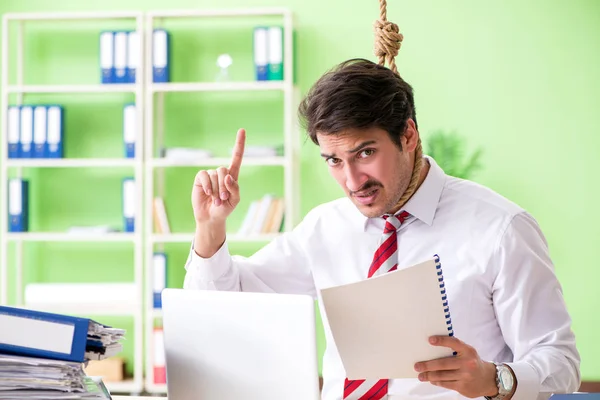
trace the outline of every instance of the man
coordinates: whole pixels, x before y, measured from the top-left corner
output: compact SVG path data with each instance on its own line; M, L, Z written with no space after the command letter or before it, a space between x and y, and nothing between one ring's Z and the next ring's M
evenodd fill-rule
M416 363L419 379L366 381L348 381L325 318L327 345L323 366L324 400L369 398L436 399L488 398L497 399L547 399L551 393L576 391L580 382L580 361L560 285L555 277L546 242L536 222L526 211L490 190L474 183L445 175L433 159L421 156L419 135L411 86L390 70L366 60L349 60L323 76L314 86L301 105L299 110L310 137L319 147L330 173L345 192L347 197L315 207L292 232L282 235L249 258L229 255L225 232L226 220L241 199L237 179L242 160L246 132L239 130L231 167L197 173L193 187L192 202L197 227L193 247L186 265L185 288L311 294L318 299L319 289L358 281L369 278L384 227L394 233L392 255L380 264L403 268L422 262L436 252L442 260L455 337L431 337L431 345L449 347L457 353L455 357Z

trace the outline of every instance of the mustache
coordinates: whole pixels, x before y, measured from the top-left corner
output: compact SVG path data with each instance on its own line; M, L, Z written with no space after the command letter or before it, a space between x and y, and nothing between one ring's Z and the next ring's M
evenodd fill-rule
M383 187L383 185L379 182L374 180L370 180L364 183L358 190L349 192L352 196L358 193L367 191L374 188Z

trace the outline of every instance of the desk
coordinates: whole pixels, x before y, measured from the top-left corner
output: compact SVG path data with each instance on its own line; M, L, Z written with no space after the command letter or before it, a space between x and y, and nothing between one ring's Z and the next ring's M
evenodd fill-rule
M161 397L141 396L112 396L112 400L169 400L165 397Z

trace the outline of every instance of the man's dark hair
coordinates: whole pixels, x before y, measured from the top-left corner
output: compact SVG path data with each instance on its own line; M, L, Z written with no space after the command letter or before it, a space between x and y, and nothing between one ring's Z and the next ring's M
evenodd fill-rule
M335 134L350 129L366 129L375 127L387 131L393 142L402 150L400 138L405 130L407 121L411 117L417 125L412 87L399 76L388 68L365 59L352 59L344 62L322 76L313 86L300 105L298 112L302 125L314 143L318 144L317 134Z

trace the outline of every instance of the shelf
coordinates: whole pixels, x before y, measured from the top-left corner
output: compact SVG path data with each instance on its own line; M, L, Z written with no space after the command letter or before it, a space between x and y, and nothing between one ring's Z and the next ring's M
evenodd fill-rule
M9 85L7 88L8 93L124 93L135 92L138 87L134 84L92 84L88 85Z
M24 308L40 311L54 313L78 316L84 317L89 316L132 316L136 315L136 309L139 309L139 306L131 303L125 304L102 304L92 303L88 304L82 303L75 303L51 304L34 303L21 306Z
M153 243L191 243L195 233L176 233L174 234L153 234L151 238ZM232 242L266 242L272 240L281 234L279 232L274 234L241 235L233 234L227 234L227 241Z
M141 12L79 12L75 13L71 12L66 13L64 12L53 12L49 13L43 12L45 13L7 13L3 15L6 20L22 21L33 20L38 20L42 21L47 20L91 20L114 19L133 19L141 17Z
M211 10L171 10L151 11L147 13L148 17L153 18L185 18L208 17L220 17L269 16L285 16L290 14L290 10L286 8L270 7L272 8L266 7L265 8L245 9L233 9Z
M134 233L115 232L94 234L92 233L87 234L60 232L9 232L6 236L9 241L22 241L45 242L133 242L136 237Z
M163 393L167 393L167 386L166 384L162 384L146 383L145 388L145 390L149 393L158 394Z
M249 82L209 82L187 83L156 83L151 85L150 90L155 93L160 92L198 92L221 91L266 91L270 90L275 91L281 91L285 89L285 81L253 81Z
M142 383L137 383L132 380L126 380L121 382L103 382L111 394L118 393L139 393L143 390Z
M95 168L130 167L135 167L136 163L135 159L115 158L80 158L68 159L70 158L53 159L47 158L49 159L9 159L7 162L7 167L45 168L84 168L88 167Z
M202 167L200 166L211 167L228 166L231 162L231 158L210 158L194 160L180 160L176 159L154 158L151 164L153 168L176 167ZM286 157L258 157L254 158L250 157L245 157L242 162L242 166L284 166L286 163Z

